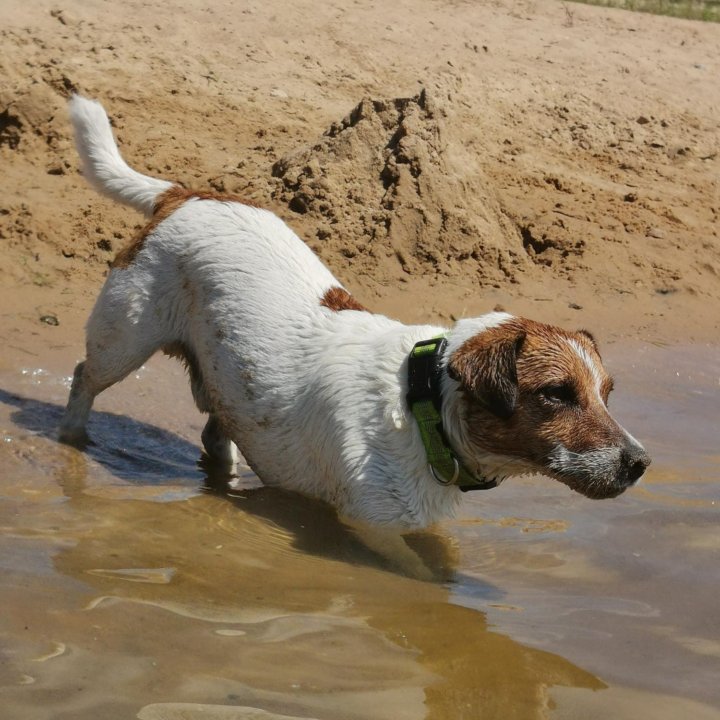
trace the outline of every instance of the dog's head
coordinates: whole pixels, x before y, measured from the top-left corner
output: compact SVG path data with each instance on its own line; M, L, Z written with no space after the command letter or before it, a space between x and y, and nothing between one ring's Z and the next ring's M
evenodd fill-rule
M475 320L460 321L449 335L445 363L443 422L451 443L469 468L491 479L535 471L557 479L589 498L608 498L617 496L639 479L651 460L641 445L612 418L606 405L614 383L604 368L595 341L587 331L574 332L501 313L494 313Z

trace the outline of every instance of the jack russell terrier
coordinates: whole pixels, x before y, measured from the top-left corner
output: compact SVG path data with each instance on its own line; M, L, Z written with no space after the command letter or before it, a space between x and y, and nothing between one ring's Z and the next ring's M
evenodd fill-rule
M138 368L159 349L184 361L189 372L193 396L200 411L210 415L201 438L210 459L232 466L239 450L263 482L324 499L349 518L404 529L424 527L455 511L464 490L493 487L508 476L540 472L591 498L614 498L639 479L651 460L641 445L611 417L606 404L614 383L603 367L594 338L584 330L573 332L500 312L458 321L451 329L433 325L408 326L363 308L287 225L270 212L231 196L192 191L133 171L119 155L107 115L100 104L76 95L69 107L86 178L97 190L144 213L150 219L141 233L117 255L87 325L86 359L77 365L59 436L66 442L82 442L94 397Z

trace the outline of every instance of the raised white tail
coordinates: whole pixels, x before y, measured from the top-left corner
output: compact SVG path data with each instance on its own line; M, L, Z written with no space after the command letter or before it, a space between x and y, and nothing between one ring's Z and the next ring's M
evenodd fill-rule
M148 216L152 216L157 196L172 187L173 183L144 175L130 168L122 158L115 142L108 117L102 106L97 102L74 94L69 103L70 118L73 124L76 146L82 161L84 175L95 189L119 202L127 204Z

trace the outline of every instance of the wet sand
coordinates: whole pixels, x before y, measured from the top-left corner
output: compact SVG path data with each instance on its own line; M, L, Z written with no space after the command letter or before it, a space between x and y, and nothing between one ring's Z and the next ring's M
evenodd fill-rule
M314 718L321 720L631 719L720 718L719 556L720 244L718 237L718 26L555 2L297 2L199 3L90 0L6 0L0 40L0 160L4 181L0 202L0 566L0 715L15 720L148 720ZM55 442L56 428L82 344L82 326L112 257L140 228L141 218L95 195L79 173L64 104L76 89L105 102L124 155L138 170L204 189L238 193L281 214L366 306L409 322L450 321L502 306L510 312L595 332L618 386L611 403L655 458L643 484L614 501L592 502L538 477L467 497L457 518L409 539L435 578L424 583L406 576L374 553L323 504L263 487L249 471L231 486L197 466L201 425L180 367L159 357L98 400L89 429L95 441L84 454Z
M60 341L41 365L13 350L0 366L2 449L0 624L3 637L0 689L7 718L54 718L320 718L335 719L656 717L720 718L720 630L716 597L719 574L717 524L719 471L717 409L720 396L717 346L672 347L624 343L607 347L607 362L618 379L615 413L645 440L655 460L642 484L616 500L594 503L544 478L513 479L494 491L467 496L458 517L409 540L433 574L434 581L422 582L402 575L364 545L327 506L292 494L264 488L247 469L233 486L197 466L202 418L194 408L180 366L160 357L99 398L89 427L94 443L85 453L55 443L54 435L74 359L72 344Z

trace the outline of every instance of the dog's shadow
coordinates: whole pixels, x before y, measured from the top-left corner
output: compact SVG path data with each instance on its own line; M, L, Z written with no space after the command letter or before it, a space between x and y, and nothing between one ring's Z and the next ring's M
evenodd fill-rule
M101 411L92 411L88 429L92 440L82 448L86 455L119 479L134 484L180 484L196 485L203 480L204 472L197 466L198 448L174 433L150 424L119 415ZM0 388L0 403L16 408L11 414L11 420L17 426L33 434L56 442L60 420L64 410L61 405L25 397Z
M413 575L414 571L405 567L407 558L395 557L385 537L378 543L368 541L369 536L343 521L329 504L283 489L263 486L255 476L248 473L243 478L244 483L239 490L236 479L201 456L199 448L175 433L145 422L103 411L93 411L88 427L91 440L82 450L90 459L124 482L140 486L183 485L189 489L198 488L233 503L242 511L268 520L291 534L294 548L307 554ZM437 533L425 531L402 536L404 543L427 571L422 578L438 582L469 582L457 569L457 552L450 539ZM63 411L61 405L29 398L0 388L0 402L14 408L10 418L15 425L37 436L57 443L57 430ZM86 485L86 477L73 476L63 480L63 491L71 501L82 498ZM497 588L472 578L475 594L490 599L497 599L501 594Z

